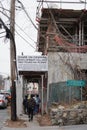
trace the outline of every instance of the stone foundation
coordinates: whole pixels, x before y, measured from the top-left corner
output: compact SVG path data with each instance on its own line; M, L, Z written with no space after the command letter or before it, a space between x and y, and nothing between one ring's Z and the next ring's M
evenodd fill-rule
M58 107L51 107L49 113L51 119L52 125L70 125L83 124L87 124L87 102L82 102L78 103L72 106L68 106L68 107L61 105L56 106Z

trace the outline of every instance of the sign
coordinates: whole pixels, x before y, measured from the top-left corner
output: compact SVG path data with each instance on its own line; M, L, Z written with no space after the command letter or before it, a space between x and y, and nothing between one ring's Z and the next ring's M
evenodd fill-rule
M18 56L17 59L17 65L18 71L48 71L48 60L47 56Z
M80 87L84 87L86 84L84 80L67 80L66 84L67 82L67 86L75 86Z

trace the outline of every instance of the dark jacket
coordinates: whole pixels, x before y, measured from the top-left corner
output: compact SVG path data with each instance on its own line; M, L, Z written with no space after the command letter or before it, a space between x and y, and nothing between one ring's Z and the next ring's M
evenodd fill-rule
M27 103L28 101L26 96L23 101L24 108L25 107L27 107Z
M30 108L34 109L36 104L35 100L32 96L32 98L28 99L28 108Z

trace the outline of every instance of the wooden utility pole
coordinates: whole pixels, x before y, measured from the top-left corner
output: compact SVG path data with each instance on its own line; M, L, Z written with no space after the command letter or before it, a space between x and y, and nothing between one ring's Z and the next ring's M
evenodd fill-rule
M11 120L16 121L17 120L16 109L16 53L15 40L15 36L14 31L15 33L15 26L14 28L15 24L15 0L11 0L11 8L10 12L11 10L10 17L10 29L11 33L10 44L10 55L11 69L11 84L12 82L11 89L11 98L12 96L11 101Z

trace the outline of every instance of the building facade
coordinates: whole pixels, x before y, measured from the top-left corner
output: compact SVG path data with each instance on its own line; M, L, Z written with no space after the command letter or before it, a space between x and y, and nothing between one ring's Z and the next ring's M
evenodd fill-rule
M87 15L87 11L86 9L82 10L64 9L55 8L51 7L48 5L47 9L43 7L41 10L41 16L38 21L39 30L38 33L38 51L42 52L43 55L47 55L48 57L48 79L47 96L47 100L48 104L52 103L53 102L65 102L69 103L71 101L76 100L80 100L84 99L85 101L86 97L85 90L87 94L86 86L87 68L87 39L86 35L87 31L87 23L86 19ZM66 82L70 80L72 80L72 82L77 81L78 81L78 85L76 87L75 85L68 87ZM80 84L79 84L81 81L85 82L83 89ZM39 6L37 10L40 10Z

